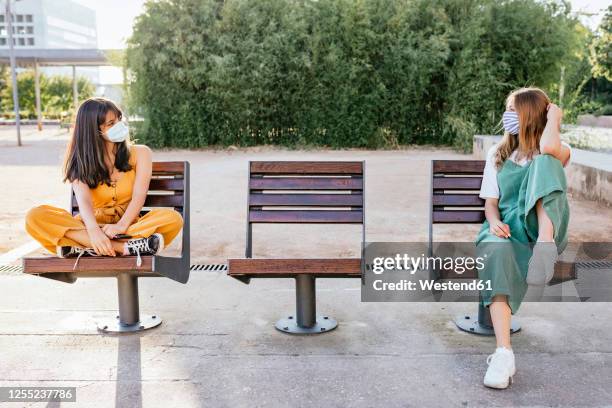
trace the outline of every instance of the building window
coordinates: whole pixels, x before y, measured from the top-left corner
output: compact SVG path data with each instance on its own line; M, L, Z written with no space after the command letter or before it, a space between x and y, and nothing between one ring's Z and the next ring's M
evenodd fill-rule
M23 26L16 26L16 33L20 35L25 34L25 27Z
M29 34L33 34L34 32L34 27L32 26L27 26L26 29L26 33Z
M24 20L24 16L20 14L17 14L16 17L18 23L22 23Z
M34 43L34 38L32 37L28 37L27 40L27 44L28 46L32 46L36 43Z
M0 46L5 46L7 43L6 38L4 38L0 37Z
M18 38L18 45L20 46L24 46L25 44L25 39L23 38Z
M25 21L28 23L32 23L33 21L33 16L30 14L26 15L25 16Z
M7 33L5 26L0 26L0 35L6 35Z
M4 18L4 14L0 14L0 23L3 23L5 21Z

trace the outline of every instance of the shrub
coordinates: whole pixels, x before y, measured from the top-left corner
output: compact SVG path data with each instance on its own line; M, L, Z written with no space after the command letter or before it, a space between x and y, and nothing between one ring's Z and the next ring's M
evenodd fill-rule
M500 119L505 95L514 88L531 85L543 87L557 98L561 67L566 65L570 83L567 96L584 81L577 79L588 56L577 53L586 43L586 35L564 2L527 0L194 0L147 1L145 12L137 20L128 47L126 62L129 73L129 110L145 118L138 136L143 142L156 146L196 147L210 145L238 145L277 144L290 146L381 147L415 143L447 144L469 149L473 133L492 133Z

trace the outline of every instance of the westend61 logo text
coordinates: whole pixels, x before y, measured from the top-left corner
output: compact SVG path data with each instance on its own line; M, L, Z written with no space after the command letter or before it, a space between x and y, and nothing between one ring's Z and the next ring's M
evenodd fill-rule
M426 256L422 254L418 257L413 257L406 254L398 254L392 257L375 257L372 261L372 272L376 274L381 274L386 271L408 271L413 274L420 270L429 270L431 269L453 271L458 274L462 274L467 270L477 269L478 270L484 268L484 257L444 257Z

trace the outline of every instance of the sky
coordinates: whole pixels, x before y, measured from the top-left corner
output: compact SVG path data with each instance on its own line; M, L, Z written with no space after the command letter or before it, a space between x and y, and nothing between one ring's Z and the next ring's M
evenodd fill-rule
M96 11L98 40L98 48L105 49L109 49L126 48L125 40L131 36L132 32L132 26L135 18L142 13L145 0L72 0Z
M581 14L580 18L583 23L593 30L597 28L608 6L612 5L612 0L571 0L572 8L573 12L581 12L596 15L588 17Z

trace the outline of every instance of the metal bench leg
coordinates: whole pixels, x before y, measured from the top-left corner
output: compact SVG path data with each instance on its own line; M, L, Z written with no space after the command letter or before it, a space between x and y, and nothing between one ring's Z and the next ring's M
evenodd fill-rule
M488 336L493 336L495 335L489 309L485 307L479 302L478 315L460 315L456 317L454 321L458 328L469 333L470 333ZM521 327L518 321L514 318L511 319L511 328L510 330L511 334L515 333L521 330Z
M98 322L98 329L104 332L136 332L141 331L158 326L162 321L158 315L152 315L140 316L139 309L138 286L138 278L128 273L121 273L117 275L119 312L115 319L108 319Z
M282 332L296 334L314 334L327 332L337 328L337 322L333 319L327 316L316 316L316 300L315 277L303 274L296 276L296 315L281 319L274 326Z

